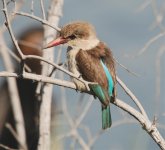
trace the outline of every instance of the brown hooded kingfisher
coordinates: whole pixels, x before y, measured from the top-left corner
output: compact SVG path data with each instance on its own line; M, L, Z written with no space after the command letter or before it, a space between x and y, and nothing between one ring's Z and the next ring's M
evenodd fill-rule
M67 44L68 46L67 51L67 55L68 69L73 73L79 77L86 81L98 83L99 84L95 84L89 85L90 90L93 95L99 99L101 103L102 119L102 130L110 127L112 123L111 119L110 108L110 101L114 101L116 96L116 77L115 64L113 56L111 50L107 47L105 43L101 42L97 37L94 27L90 24L86 22L80 21L76 21L78 22L73 22L68 24L61 28L59 36L54 40L48 44L45 48L56 46L62 44ZM83 91L87 89L84 83L74 78L73 77L73 81L77 87L78 90Z

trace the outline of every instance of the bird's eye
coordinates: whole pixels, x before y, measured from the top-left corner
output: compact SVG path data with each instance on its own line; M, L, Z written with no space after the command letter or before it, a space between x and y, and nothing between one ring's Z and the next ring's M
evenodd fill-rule
M74 40L76 37L74 34L68 37L68 38L72 40Z

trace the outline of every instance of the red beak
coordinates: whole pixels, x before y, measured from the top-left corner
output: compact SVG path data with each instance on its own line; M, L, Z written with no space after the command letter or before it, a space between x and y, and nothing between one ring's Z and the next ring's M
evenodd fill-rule
M49 48L54 46L58 46L58 45L67 43L69 41L67 39L60 37L56 39L47 44L44 48L44 49Z

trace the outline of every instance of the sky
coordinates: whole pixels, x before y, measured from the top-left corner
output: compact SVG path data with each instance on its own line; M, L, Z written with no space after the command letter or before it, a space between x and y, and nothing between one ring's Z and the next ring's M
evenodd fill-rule
M115 58L122 64L138 75L139 76L134 76L118 65L117 66L117 75L120 77L139 99L149 116L150 120L153 120L155 113L155 95L156 87L155 83L156 77L155 61L156 61L157 52L165 39L161 39L157 42L151 45L142 55L135 57L130 57L137 54L151 38L160 33L158 28L151 29L152 25L155 20L151 6L146 7L143 11L139 11L140 6L145 2L142 0L123 0L125 1L117 0L64 0L63 15L58 26L62 26L69 22L80 20L88 21L94 25L99 39L107 44L113 52ZM158 148L153 141L142 129L140 125L136 124L126 124L111 129L104 133L94 145L94 150L104 149L121 150L154 150ZM91 129L93 134L101 128L100 124L101 119L99 115L100 111L100 105L98 100L93 102L93 104L87 117L84 119L83 123L93 128ZM161 96L160 115L158 119L160 123L165 123L164 118L162 115L164 113L165 97L163 91L165 87L165 82L162 77L165 73L165 63L162 56L161 65ZM37 24L34 20L30 20L24 17L22 21L19 25L16 21L13 24L13 28L17 37L20 33L20 32L32 25ZM68 108L73 117L75 114L75 98L78 94L72 90L68 89L66 90L68 97ZM122 118L119 108L112 106L111 110L113 122L118 121ZM118 97L128 103L132 104L131 101L118 85ZM64 148L66 150L70 142L70 141L66 140ZM28 1L25 10L29 10L30 6ZM1 14L1 18L0 23L3 23L3 15ZM9 35L6 35L6 40L10 41ZM49 2L45 0L45 6L48 6ZM54 88L56 95L59 89L55 88ZM65 52L62 57L65 61ZM36 6L36 14L38 14L38 9ZM165 131L161 130L164 135Z

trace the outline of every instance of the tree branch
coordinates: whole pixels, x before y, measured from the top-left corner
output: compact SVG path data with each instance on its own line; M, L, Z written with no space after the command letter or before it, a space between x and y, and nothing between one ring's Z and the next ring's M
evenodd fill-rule
M27 149L26 138L26 134L24 122L23 114L22 110L19 96L17 87L16 80L15 78L7 78L7 80L10 96L11 103L13 111L14 117L16 128L16 129L18 136L19 143L20 147L21 147L26 150ZM8 52L5 46L5 43L3 38L1 34L0 36L0 40L1 52L4 64L7 71L14 71L14 67L13 66ZM7 9L5 1L3 1L4 12L6 17L7 25L8 29L10 33L13 38L13 43L14 41L14 36L12 32L9 18L7 13ZM16 42L15 42L16 46L18 46Z
M21 58L22 60L24 57L24 56L18 45L18 43L15 38L11 27L10 20L8 15L7 8L5 0L3 0L3 7L2 11L4 12L6 19L6 23L5 23L7 28L8 28L9 33L13 42L15 46L18 51Z
M153 139L162 150L165 150L165 142L163 138L159 132L154 124L145 116L139 112L135 109L124 102L118 99L115 99L117 100L113 102L113 104L127 112L137 120L139 121L139 122L145 130ZM54 79L50 77L45 77L40 75L36 75L31 73L23 73L23 78L28 79L30 79L41 82L45 82L58 85L61 86L68 87L66 88L76 89L76 87L73 83L56 79ZM4 72L0 72L0 76L3 77L17 77L19 76L15 73Z
M13 12L13 15L18 15L28 17L37 21L41 22L41 23L50 27L56 30L56 31L60 31L61 29L56 26L53 25L53 22L51 25L49 21L42 19L41 18L27 13L21 12Z
M50 148L50 141L51 143L50 134L50 130L51 112L51 103L52 99L53 87L51 84L44 84L41 93L42 100L40 108L40 118L39 120L40 124L39 131L40 129L40 134L38 146L38 150L49 150ZM63 1L64 0L52 0L50 4L51 7L50 8L48 14L48 22L55 25L56 26L58 26L59 20L59 18L58 13L62 11ZM48 41L53 40L54 37L56 36L57 32L58 29L55 30L47 26L44 26L45 33L44 36L45 42L48 43ZM43 52L43 56L45 60L46 59L53 62L54 60L54 55L53 48L48 49L48 50ZM52 70L54 68L48 64L45 64L43 65L42 74L48 76Z
M136 110L127 104L122 101L118 99L113 103L116 105L116 106L122 109L127 112L132 116L137 119L142 126L145 131L147 131L147 132L153 139L162 150L165 150L165 142L163 138L156 127L155 124L153 124L150 120L145 117L140 113Z
M117 75L117 81L122 88L123 88L125 92L133 101L139 109L144 116L145 117L148 119L148 117L144 109L139 101L136 97L128 88L124 83L121 79L120 81L120 79Z

